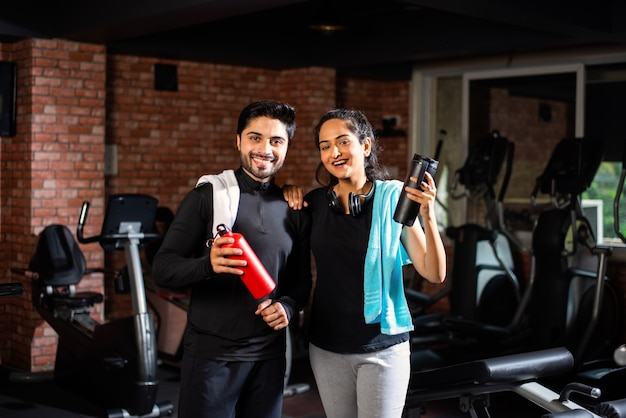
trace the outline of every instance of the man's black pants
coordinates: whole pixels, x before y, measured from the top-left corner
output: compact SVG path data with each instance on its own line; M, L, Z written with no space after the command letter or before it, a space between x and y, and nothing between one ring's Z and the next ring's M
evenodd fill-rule
M178 410L178 418L280 418L282 414L282 409L284 382L286 363L284 357L267 360L251 362L229 362L210 360L183 355L181 370L181 383Z

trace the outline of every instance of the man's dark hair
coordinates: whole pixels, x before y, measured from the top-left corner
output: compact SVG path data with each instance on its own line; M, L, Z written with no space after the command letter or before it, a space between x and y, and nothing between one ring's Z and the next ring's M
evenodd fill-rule
M250 104L244 108L240 114L237 127L237 135L241 135L243 131L249 124L251 120L260 117L266 117L279 120L285 125L288 137L288 142L290 143L294 135L296 127L295 118L295 110L291 105L276 101L258 101Z

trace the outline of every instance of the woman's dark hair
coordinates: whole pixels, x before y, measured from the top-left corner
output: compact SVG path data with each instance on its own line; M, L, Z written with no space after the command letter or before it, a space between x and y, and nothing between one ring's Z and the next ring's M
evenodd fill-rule
M251 103L242 110L239 117L237 127L237 135L241 135L243 131L249 124L251 120L261 117L266 117L279 120L285 125L288 137L288 143L290 144L295 132L296 127L295 118L295 110L291 105L276 101L271 101L259 101Z
M387 170L379 161L379 155L383 151L375 135L374 129L366 117L361 111L353 109L334 109L327 112L320 120L316 126L314 132L314 139L316 147L319 149L319 137L321 126L326 122L332 119L338 119L344 121L350 130L359 140L361 144L365 143L366 138L370 138L371 143L371 147L369 156L365 158L365 170L368 181L383 180L388 179L389 175ZM338 179L327 171L321 161L316 169L316 179L318 183L324 186L332 186L338 183Z

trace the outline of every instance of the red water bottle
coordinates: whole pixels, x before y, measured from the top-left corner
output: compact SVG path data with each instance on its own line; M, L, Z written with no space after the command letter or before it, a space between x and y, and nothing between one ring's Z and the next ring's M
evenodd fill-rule
M252 295L256 300L264 297L271 293L275 288L276 284L242 234L230 231L223 223L217 226L217 233L221 236L234 238L235 242L231 244L222 245L223 248L238 248L242 250L242 255L234 256L229 256L229 258L247 261L247 266L243 267L238 267L245 273L240 277Z

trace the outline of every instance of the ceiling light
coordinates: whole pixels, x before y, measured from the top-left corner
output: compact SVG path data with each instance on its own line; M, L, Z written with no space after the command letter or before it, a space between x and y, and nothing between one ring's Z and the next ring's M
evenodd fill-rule
M310 29L326 34L332 34L339 31L343 30L346 28L344 26L337 24L325 23L321 23L319 24L315 24L309 25L309 29Z

